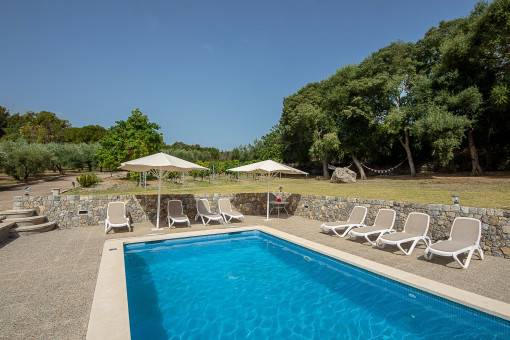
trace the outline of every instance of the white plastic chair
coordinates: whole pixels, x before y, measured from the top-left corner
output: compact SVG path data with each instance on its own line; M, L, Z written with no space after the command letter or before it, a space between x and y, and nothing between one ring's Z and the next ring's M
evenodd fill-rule
M367 241L371 244L375 246L378 240L384 233L388 233L393 230L396 214L395 210L391 209L380 209L372 226L365 226L353 229L350 230L349 234L348 234L350 238L355 238L358 236L364 236ZM377 234L377 238L375 242L370 240L369 236L372 236Z
M344 237L351 229L362 226L364 222L367 212L367 208L362 206L355 206L352 211L347 221L343 221L329 222L323 223L320 227L322 232L328 233L332 230L338 237ZM345 229L342 234L337 233L337 229Z
M182 202L179 200L169 200L167 203L167 219L169 228L173 226L174 223L187 223L187 226L190 227L190 222L188 216L183 213Z
M386 245L395 245L406 255L410 255L419 241L422 241L426 247L430 245L431 241L427 234L429 229L430 219L429 214L413 212L407 217L403 232L390 231L390 233L381 235L376 242L378 246L382 248ZM408 251L404 250L402 246L403 243L408 243L412 241L412 243Z
M481 232L481 222L477 219L465 217L456 217L453 223L449 239L439 241L427 247L424 253L424 257L428 260L430 260L434 254L442 256L451 256L460 264L463 269L467 269L473 254L476 250L480 259L483 260L484 256L483 252L480 246ZM468 252L468 254L464 264L459 260L458 255Z
M211 221L219 221L217 222L224 223L223 218L220 214L214 213L211 212L209 203L207 199L200 199L196 201L197 214L195 217L195 222L199 218L201 218L203 224L206 225Z
M107 233L113 228L127 227L131 232L131 227L129 222L129 218L126 215L126 210L124 202L109 202L107 208L107 217L105 221L105 233Z
M244 221L244 215L236 211L232 210L231 204L229 200L227 199L219 199L218 202L219 209L220 213L223 217L226 223L229 223L233 218L242 221Z

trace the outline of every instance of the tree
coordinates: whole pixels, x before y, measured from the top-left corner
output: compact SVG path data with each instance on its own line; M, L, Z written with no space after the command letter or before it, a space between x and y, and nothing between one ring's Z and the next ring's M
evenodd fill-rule
M273 126L268 134L262 136L262 145L259 151L257 159L261 160L274 160L278 162L282 162L283 157L282 138L282 130L279 124Z
M89 171L93 171L93 167L97 165L97 157L95 156L100 147L99 143L81 143L74 146L76 152L75 154L79 155L79 159L81 164L87 167Z
M476 24L487 10L487 3L479 2L469 17L456 19L446 22L441 22L438 27L431 28L417 44L419 52L418 56L424 64L429 63L425 67L429 78L430 90L423 102L427 102L432 108L437 107L445 108L445 110L436 110L436 112L450 113L456 116L465 117L461 121L471 121L468 127L464 129L470 151L473 175L482 173L482 168L479 162L478 153L475 143L476 135L480 136L491 130L490 107L488 103L490 96L490 85L494 80L494 72L483 59L480 53L479 45L476 41L474 31ZM454 122L445 116L445 122ZM504 39L508 39L507 35Z
M50 152L52 156L50 159L50 169L57 171L61 174L64 174L64 168L70 164L72 159L76 154L73 149L71 145L67 144L55 143L49 143L45 145L45 149Z
M405 150L412 177L416 175L415 165L411 148L410 136L414 123L419 117L421 112L416 109L416 102L413 90L415 85L419 78L417 71L418 63L414 57L414 44L396 41L374 53L360 64L360 72L365 79L366 84L377 84L377 90L372 91L370 95L376 97L371 101L378 104L376 114L382 117L388 125L389 132L395 135Z
M309 151L311 156L317 158L322 162L323 166L323 176L325 179L329 179L328 161L335 159L338 155L340 144L340 142L336 133L330 132L323 135L320 131L316 131L317 139L312 146Z
M316 123L317 115L320 114L322 97L320 83L310 83L291 96L284 98L282 113L279 124L282 130L282 143L284 160L292 162L307 162L310 158L309 151L315 140Z
M20 138L22 138L20 132L20 128L28 123L29 120L33 118L34 113L32 111L28 111L25 115L21 115L18 113L10 115L6 119L6 126L4 129L4 135L1 139L5 141L8 140L14 141Z
M358 158L358 154L368 154L376 144L378 149L382 147L384 150L384 143L374 143L380 135L378 128L378 120L373 111L374 104L369 101L372 100L371 93L380 83L376 80L370 83L368 78L359 78L359 65L346 65L340 69L333 75L324 82L324 99L323 106L325 111L334 119L339 141L339 154L350 154L350 155L360 174L360 179L367 179L361 163Z
M27 122L25 125L20 127L20 135L26 140L30 142L41 143L60 142L64 142L64 130L70 127L70 123L66 120L59 119L54 113L46 111L42 111L36 114L30 111L25 114Z
M70 127L65 130L64 133L65 142L68 143L96 143L102 138L106 135L107 131L104 127L97 125L89 125L82 127Z
M123 162L152 154L159 151L162 143L162 134L158 133L160 126L155 123L151 123L146 115L136 109L126 121L116 121L116 125L110 128L105 136L99 142L101 148L96 152L101 167L116 168Z
M0 140L6 133L5 129L6 129L8 125L8 119L10 116L10 114L8 110L4 107L0 106Z
M5 157L2 166L4 172L19 181L27 182L30 176L36 176L42 174L45 170L49 168L50 164L51 155L44 147L39 144L29 144L25 141L20 139L14 142L13 141L9 141L1 143L0 148Z
M459 148L466 131L472 122L464 116L456 116L443 107L435 106L429 106L427 115L416 122L415 127L416 134L423 138L430 141L434 150L437 154L440 164L445 167L453 157L453 151Z

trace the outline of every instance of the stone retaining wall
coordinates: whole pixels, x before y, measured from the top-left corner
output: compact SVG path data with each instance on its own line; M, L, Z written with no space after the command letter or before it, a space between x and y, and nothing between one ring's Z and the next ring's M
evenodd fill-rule
M510 258L510 210L480 208L434 204L425 204L326 196L305 195L284 193L282 199L289 201L288 210L298 216L320 221L332 221L346 219L355 205L362 205L368 208L366 224L371 226L379 209L384 208L395 209L397 213L396 230L402 230L409 212L422 212L431 215L429 235L433 241L448 238L454 217L473 217L482 221L482 247L487 255ZM60 228L64 228L102 224L106 217L106 207L108 202L117 201L125 202L133 223L149 220L154 222L156 218L157 195L109 195L81 196L69 195L67 196L19 196L14 198L14 209L35 209L39 214L47 216L50 221L55 221ZM183 211L193 220L196 214L195 201L204 198L210 200L211 210L216 211L218 198L228 198L236 210L247 215L266 215L267 193L239 193L237 194L178 194L162 195L161 204L160 223L166 225L166 201L177 198L183 202ZM272 194L271 200L277 198Z

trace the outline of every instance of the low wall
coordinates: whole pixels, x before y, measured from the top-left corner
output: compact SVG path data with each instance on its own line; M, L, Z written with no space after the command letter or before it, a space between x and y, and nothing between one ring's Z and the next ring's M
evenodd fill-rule
M433 241L448 238L453 220L457 217L473 217L482 221L482 247L487 255L510 258L510 210L480 208L434 204L424 204L353 198L292 194L284 193L284 200L289 201L288 210L298 216L320 221L333 221L347 218L354 205L362 205L368 208L366 223L371 226L379 209L390 208L397 211L396 230L402 230L409 212L421 212L429 214L431 218L429 235ZM47 216L49 220L56 222L60 228L64 228L102 224L106 217L106 207L108 202L117 201L125 202L133 223L156 220L157 195L106 195L84 196L58 196L18 196L14 198L14 209L35 209L39 214ZM166 223L166 201L173 199L182 200L184 213L194 220L196 214L195 201L202 198L209 199L212 211L217 211L217 202L219 198L228 198L237 211L247 215L265 215L266 209L267 193L239 193L237 194L173 194L161 196L161 204L160 223ZM277 198L272 194L271 200Z

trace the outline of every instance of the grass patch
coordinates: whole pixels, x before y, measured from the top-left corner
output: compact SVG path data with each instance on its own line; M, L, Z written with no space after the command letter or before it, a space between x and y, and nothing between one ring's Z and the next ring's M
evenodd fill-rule
M270 184L270 190L278 193L280 185L284 192L319 195L373 199L434 204L452 204L451 195L457 192L461 197L460 205L465 206L492 208L510 209L510 174L504 173L497 173L478 177L458 175L421 175L411 180L408 176L375 177L355 183L345 184L337 184L310 178L298 178L290 176L283 178L272 178ZM162 193L167 194L173 193L177 194L228 193L252 193L267 192L267 181L264 177L257 180L241 175L240 182L217 180L215 185L206 181L195 180L187 178L185 185L168 181L164 182L162 188ZM116 180L108 185L108 178L100 185L88 189L80 188L69 191L68 194L104 195L131 194L157 194L157 181L151 181L147 183L147 191L128 180Z

